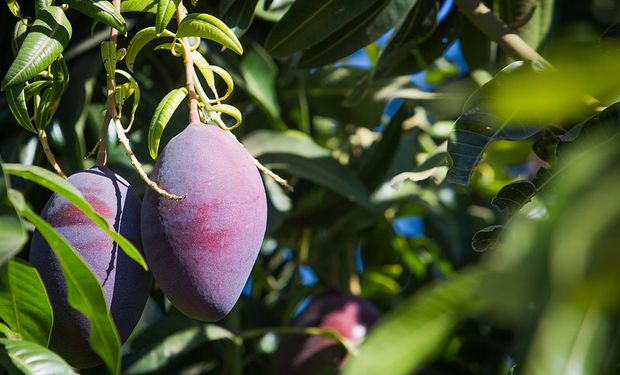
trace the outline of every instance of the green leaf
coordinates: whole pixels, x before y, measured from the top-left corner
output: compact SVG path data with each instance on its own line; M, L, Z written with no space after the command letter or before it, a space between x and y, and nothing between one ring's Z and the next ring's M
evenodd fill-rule
M27 26L24 21L20 20L15 25L13 31L11 42L12 51L14 56L16 56L19 49L23 43L27 34Z
M320 186L326 187L360 205L370 209L368 193L364 186L351 170L331 157L328 150L315 143L307 134L296 131L279 132L267 130L259 130L251 133L248 137L244 138L243 143L250 153L268 167L277 170L283 170L311 181Z
M139 31L135 35L131 40L127 48L127 53L125 63L130 72L133 72L134 64L136 58L141 49L148 43L153 40L159 37L174 37L173 33L167 30L163 30L162 34L158 34L155 27L148 27Z
M536 187L531 181L519 181L504 186L493 199L491 203L509 216L513 215L524 205L529 202L536 193Z
M250 26L254 18L254 15L258 0L241 0L235 4L235 6L228 11L223 19L226 24L239 30L247 30Z
M90 219L116 242L127 255L141 265L145 270L148 269L145 261L141 254L130 241L112 229L105 218L98 214L90 204L85 199L79 190L78 190L66 180L52 172L40 167L6 163L1 166L5 174L18 176L36 183L49 189L71 202Z
M121 13L130 12L152 13L156 13L157 6L158 4L158 0L123 0L120 7Z
M2 90L14 85L21 84L30 79L49 66L55 60L59 57L71 38L72 28L62 9L56 6L49 6L41 11L41 13L34 23L26 37L14 61L8 71L2 82Z
M175 37L179 38L191 36L205 38L216 42L240 55L243 53L243 47L233 32L222 21L215 17L208 14L189 14L180 23Z
M158 0L157 10L156 17L156 31L159 35L165 29L172 18L175 15L176 9L180 0Z
M53 321L53 314L52 307L48 298L44 284L36 269L25 262L20 260L12 260L0 269L0 318L16 333L26 340L35 342L44 347L48 347Z
M217 99L221 101L227 99L231 95L234 88L234 82L231 75L224 69L218 66L212 65L208 63L204 57L197 51L192 51L191 54L193 63L197 66L209 86L214 92L215 88L215 78L214 73L224 80L227 86L226 92Z
M318 43L339 30L343 25L354 19L376 4L377 0L327 0L323 1L307 0L296 0L284 16L272 29L265 42L265 48L276 57L285 57L297 51L301 51Z
M21 220L8 200L6 193L9 186L9 178L0 171L0 267L4 265L10 259L21 250L28 240L28 234L24 228Z
M34 127L28 112L24 90L24 84L10 86L6 91L6 100L11 112L16 120L22 127L31 132L36 134L37 132Z
M297 65L302 68L317 67L336 61L375 41L391 28L399 25L415 4L417 0L384 0L371 7L358 17L342 27L327 38L305 51Z
M245 89L248 93L257 103L264 112L274 121L280 121L280 108L276 90L276 80L278 76L278 70L276 65L267 52L257 44L253 44L244 57L240 65L240 70L245 82Z
M503 225L492 225L481 230L475 233L472 239L471 245L473 250L477 252L484 252L494 247L497 243L500 235L503 233L504 227Z
M228 126L228 131L229 131L234 129L240 125L242 121L242 115L240 111L235 107L231 105L225 104L216 104L208 107L208 111L212 112L216 112L223 113L233 118L235 121L234 125Z
M126 23L120 12L116 10L112 3L106 0L66 0L66 2L69 6L90 17L97 21L104 23L118 30L123 35L126 31Z
M475 298L483 273L474 269L470 269L454 276L447 280L421 290L404 302L375 326L366 340L361 346L359 355L350 359L344 370L344 375L357 374L373 374L394 375L418 373L424 365L444 347L452 332L461 320L479 309L479 303Z
M50 246L60 263L67 285L67 294L70 305L86 316L90 323L90 331L89 342L91 347L103 360L110 374L117 374L120 367L120 338L113 321L108 312L106 302L98 279L85 262L64 238L60 235L44 220L29 208L18 191L12 190L10 192L12 203L21 215L35 225L38 230Z
M21 19L22 17L21 13L21 9L18 2L15 0L7 0L6 3L10 11L13 15L14 16Z
M140 89L138 84L136 80L129 73L119 69L115 69L115 73L121 75L126 78L129 82L120 86L121 90L121 96L120 100L117 100L117 104L122 107L123 103L128 99L128 97L133 95L134 99L133 98L132 106L129 123L126 128L128 132L134 121L136 111L140 101ZM122 115L122 108L118 112Z
M158 153L158 147L162 134L170 119L180 104L187 95L188 93L186 87L182 87L171 91L165 96L156 108L149 127L148 139L149 151L152 158L156 160Z
M32 342L5 338L0 340L0 345L3 346L10 361L15 368L22 374L31 375L46 374L55 375L66 374L68 375L75 374L71 366L66 363L61 357L44 347Z

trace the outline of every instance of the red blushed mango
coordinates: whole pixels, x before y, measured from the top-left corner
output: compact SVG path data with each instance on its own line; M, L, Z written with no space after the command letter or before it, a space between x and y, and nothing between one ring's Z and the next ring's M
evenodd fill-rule
M123 341L129 336L142 314L152 283L152 277L122 251L103 230L98 227L69 201L55 193L47 203L41 216L50 223L75 249L90 267L100 281L109 309ZM101 360L90 348L88 341L90 326L88 320L68 303L65 279L58 260L43 237L37 231L33 236L30 252L30 262L40 273L50 298L54 312L54 322L51 340L51 347L72 365L79 368L88 368L100 364ZM140 198L125 180L105 167L95 167L72 175L68 179L83 195L96 211L106 219L111 227L128 239L141 251L140 224Z
M175 307L192 318L205 321L215 321L224 317L236 303L258 255L266 227L267 210L266 197L261 177L251 158L237 141L214 125L191 124L167 144L156 162L151 178L170 193L187 197L177 201L166 199L152 190L146 191L142 207L142 236L147 261L159 286Z
M371 328L379 318L379 313L373 305L365 299L332 290L312 298L308 307L293 320L293 326L300 327L313 327L328 328L337 332L340 336L349 340L355 345L359 345L365 338ZM314 335L314 336L289 335L282 337L278 350L273 357L272 374L277 375L291 374L304 375L327 373L337 373L339 368L345 363L347 356L346 350L332 339Z

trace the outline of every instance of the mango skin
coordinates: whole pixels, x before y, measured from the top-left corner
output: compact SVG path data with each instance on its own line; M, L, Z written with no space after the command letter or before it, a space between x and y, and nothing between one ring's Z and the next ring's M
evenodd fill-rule
M353 344L358 345L364 340L370 330L380 317L378 310L367 300L335 290L330 290L312 298L309 306L293 320L292 325L296 327L316 327L332 329L345 338L350 340ZM299 375L311 375L325 373L338 373L347 360L347 354L345 349L331 339L313 335L286 335L281 337L281 341L272 361L272 375L294 374Z
M109 236L98 227L70 202L55 193L44 208L41 216L53 226L75 249L91 268L101 283L105 298L122 340L127 339L140 318L146 303L152 282L152 276L123 252L112 240ZM54 312L54 322L50 346L73 366L79 368L91 368L103 362L91 349L88 341L90 325L86 317L68 305L65 280L60 264L52 250L39 232L35 232L31 244L29 261L39 271L47 290ZM140 200L138 195L123 178L115 174L106 167L96 167L70 175L68 179L84 196L97 212L102 215L115 230L127 238L141 251L140 224Z
M258 255L266 229L267 211L266 195L260 175L251 158L238 142L216 126L196 123L189 125L168 143L158 158L151 176L166 191L180 196L187 195L183 200L174 201L163 197L151 189L145 193L142 209L142 237L147 261L159 286L175 307L191 318L204 321L216 321L227 315L236 303Z

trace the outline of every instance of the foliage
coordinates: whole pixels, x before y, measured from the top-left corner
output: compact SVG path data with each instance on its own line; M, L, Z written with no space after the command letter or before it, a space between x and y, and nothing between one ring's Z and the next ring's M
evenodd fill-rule
M554 65L519 60L495 44L476 20L458 10L468 1L436 0L222 0L216 1L122 0L118 9L108 0L7 0L8 11L0 12L3 46L13 48L1 58L3 96L0 100L0 149L3 178L0 184L0 366L9 373L72 373L69 364L47 347L54 317L39 275L27 262L29 238L35 228L43 234L62 263L71 302L91 323L90 344L105 364L81 373L268 373L281 336L292 334L317 334L334 340L350 354L342 373L424 374L615 374L618 355L618 286L620 205L616 191L620 184L618 60L618 6L609 1L485 1L493 13ZM141 195L148 189L127 154L134 156L149 173L160 150L186 126L187 79L195 85L200 119L229 129L261 164L288 179L292 193L264 174L269 207L268 227L258 260L235 309L222 322L205 324L179 314L155 284L135 333L122 346L95 275L71 246L38 215L52 192L63 195L103 229L140 265L148 266L133 244L113 231L82 195L59 175L43 168L55 163L71 174L95 164L88 151L98 142L107 113L106 84L119 79L110 97L123 126L104 127L107 166L125 177ZM383 315L360 348L328 329L290 327L290 323L313 295L334 287L371 300ZM182 39L190 41L193 75L185 76ZM177 7L186 7L189 14L178 23ZM120 32L117 44L110 40L110 26Z

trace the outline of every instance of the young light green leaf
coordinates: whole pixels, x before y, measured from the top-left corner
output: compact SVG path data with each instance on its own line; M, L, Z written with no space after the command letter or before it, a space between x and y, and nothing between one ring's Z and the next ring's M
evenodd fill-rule
M209 64L203 56L197 51L192 51L191 55L194 65L196 65L204 77L208 85L213 89L215 88L215 82L214 73L218 75L225 82L227 86L226 92L217 99L220 101L222 101L228 98L231 94L234 88L234 82L230 74L224 69L218 66Z
M122 99L123 103L129 96L133 95L133 100L129 124L127 126L126 131L129 131L134 121L136 111L140 101L140 89L138 84L136 80L129 73L119 69L116 69L116 74L119 74L128 79L129 89L126 95L123 95ZM123 111L119 111L120 114Z
M101 43L100 48L101 52L101 56L105 70L107 75L110 76L114 75L116 67L116 43L109 41L105 41Z
M60 263L67 285L67 292L69 304L84 315L89 321L91 327L89 341L91 347L102 359L111 374L117 374L120 366L120 340L119 335L112 319L108 312L105 298L98 279L86 263L63 237L59 234L44 220L27 206L21 193L15 190L9 190L9 196L13 205L21 215L33 224L49 244Z
M222 21L215 17L208 14L188 14L179 25L176 35L177 38L191 36L205 38L219 43L225 47L240 55L243 53L243 48L237 37Z
M365 373L371 374L400 375L418 373L422 366L436 354L445 344L453 330L462 319L481 308L475 297L484 273L478 270L472 269L463 272L443 282L420 291L411 297L376 326L361 347L359 356L351 358L344 370L345 375ZM387 368L384 363L391 363Z
M11 86L23 83L32 78L47 67L59 57L71 38L72 30L71 25L62 8L55 6L49 6L42 10L40 15L34 22L21 47L16 58L12 64L2 82L1 88L3 91L7 88Z
M236 128L241 124L242 120L242 115L240 111L235 107L231 105L225 104L215 104L217 105L212 105L208 107L208 111L213 112L217 112L226 114L232 117L236 122L225 130L232 130Z
M45 347L33 342L8 338L0 339L0 344L4 349L8 358L14 367L22 374L28 375L45 374L63 374L70 375L75 374L73 368L69 365L59 356Z
M118 12L110 2L106 0L66 0L66 2L69 6L90 17L97 21L104 23L116 29L123 34L126 32L126 23L120 12Z
M121 248L127 255L138 263L145 269L147 269L146 262L140 253L130 241L112 229L104 217L98 214L94 209L77 189L63 178L50 171L40 167L6 163L2 165L5 174L18 176L36 183L49 189L60 195L71 202L99 227L107 233Z
M156 17L156 31L159 35L166 27L174 15L180 0L158 0L157 10Z
M285 57L293 53L310 47L326 38L341 28L345 24L359 16L375 4L376 0L328 0L324 1L306 0L296 0L283 18L275 25L265 41L265 48L275 56Z
M141 30L132 38L127 48L127 54L126 58L125 63L130 72L133 72L134 64L136 58L141 49L148 43L153 40L159 37L174 37L173 33L169 31L164 29L161 34L157 33L156 28L154 27L148 27Z
M186 87L182 87L177 89L173 90L164 97L155 110L154 114L149 127L148 140L149 151L152 158L156 160L158 153L158 148L161 136L167 124L181 102L188 94Z
M14 117L21 126L27 130L31 132L36 134L36 131L33 125L27 108L26 101L23 84L20 84L9 87L6 91L6 100L9 107Z
M25 262L20 260L12 260L0 269L0 318L7 323L11 330L20 335L22 339L35 342L45 347L48 347L53 321L53 311L42 280L36 269Z
M39 80L28 83L27 83L24 89L25 99L26 101L30 100L33 96L38 94L45 88L51 85L51 81L49 80Z

